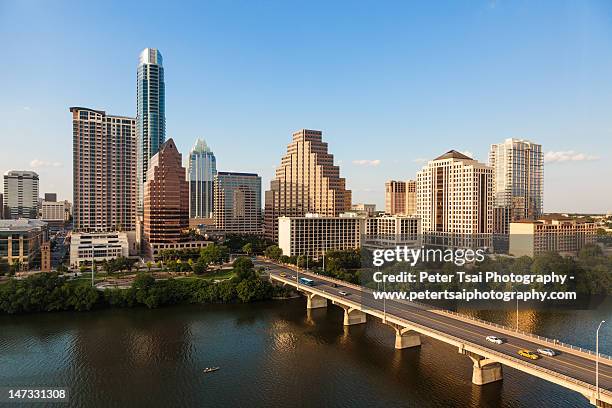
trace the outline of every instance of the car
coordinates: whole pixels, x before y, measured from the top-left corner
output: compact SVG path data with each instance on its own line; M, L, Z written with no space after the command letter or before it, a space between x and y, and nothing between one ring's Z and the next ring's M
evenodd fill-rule
M527 349L520 349L517 353L521 356L532 360L536 360L540 358L540 356L532 351L531 351Z
M551 357L553 357L557 354L556 351L553 350L548 348L538 348L537 351L539 354Z
M280 273L281 278L282 277L286 277L288 275L285 273Z
M497 344L503 344L504 340L496 336L490 335L491 336L487 336L486 339L488 341Z
M348 294L347 292L343 291L339 291L338 293L343 296L347 296Z

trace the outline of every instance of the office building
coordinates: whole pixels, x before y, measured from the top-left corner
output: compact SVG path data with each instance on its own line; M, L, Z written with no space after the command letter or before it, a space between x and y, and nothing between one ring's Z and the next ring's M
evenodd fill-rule
M74 230L84 232L126 231L135 229L136 217L136 122L134 118L108 115L103 111L80 107L71 107L73 126L73 164Z
M32 171L9 171L4 174L4 192L3 197L6 214L6 218L11 219L17 219L21 218L34 219L38 217L39 177L37 173Z
M361 234L363 230L364 218L352 216L343 217L339 216L329 217L322 217L317 214L308 214L300 217L279 217L278 222L278 246L283 251L283 255L292 256L307 256L311 258L319 258L326 252L332 250L341 250L356 249L360 247Z
M0 219L4 219L5 214L4 197L3 193L0 193Z
M508 215L510 222L527 219L534 220L541 216L543 207L543 157L542 146L527 140L515 139L507 139L502 143L490 145L489 164L493 169L494 206L509 209ZM498 229L507 231L507 225L502 225Z
M596 223L557 214L540 216L537 220L524 220L510 223L509 254L515 256L528 256L532 257L550 251L556 252L566 255L575 256L584 245L595 243L597 231Z
M217 172L216 167L216 159L213 153L204 140L198 139L189 154L188 176L189 186L189 216L194 219L211 218L214 206L213 187L214 178Z
M103 261L107 261L122 257L128 257L130 254L130 246L134 246L136 242L130 242L127 232L115 232L77 233L72 233L70 240L70 264L72 268L77 268L84 264L89 266L93 260L98 264Z
M417 214L421 219L423 233L427 235L430 240L425 243L454 247L489 247L493 226L493 217L492 168L454 150L452 150L431 161L417 173Z
M323 216L334 217L351 208L351 191L346 189L345 179L340 177L340 168L333 163L333 155L328 152L328 144L322 141L322 131L303 129L293 133L293 140L289 144L268 190L265 194L265 231L266 237L272 240L278 240L278 217L288 216L297 217L303 216L307 213L317 213Z
M376 213L376 206L377 205L373 204L357 203L359 204L353 204L350 211L358 213L359 215L372 216Z
M390 180L385 183L385 213L392 215L416 215L416 181L413 180L403 181Z
M404 214L405 210L406 202L406 182L402 181L390 180L385 183L385 212L390 215Z
M65 203L63 202L47 201L43 200L42 204L41 213L41 219L48 224L50 232L58 231L65 223Z
M162 54L155 48L146 48L140 53L137 71L137 138L138 142L137 153L137 186L138 190L137 197L138 214L142 215L143 207L144 182L146 182L150 159L156 154L165 140L165 91L164 72Z
M57 202L57 193L44 193L44 201L51 202Z
M219 172L216 176L214 182L214 216L215 228L226 233L243 234L262 234L261 199L261 177L253 173Z
M17 263L19 264L19 269L25 271L39 269L41 262L41 246L48 241L48 232L46 223L42 221L34 219L22 219L13 220L0 220L0 258L6 261L10 265Z
M387 249L399 246L420 247L422 240L421 238L422 232L419 218L415 216L397 215L389 215L385 214L377 217L366 217L362 237L361 247L370 249L379 248Z
M394 248L398 245L416 247L421 245L420 232L420 223L417 217L383 215L379 217L365 217L352 212L341 214L337 217L322 217L317 214L307 214L302 217L279 217L279 247L283 250L283 255L292 256L304 255L315 259L321 257L328 251L358 249L362 247L370 249L377 248Z
M172 137L160 147L157 154L151 158L144 189L144 215L143 219L144 233L144 250L146 259L154 259L161 249L175 249L194 248L207 245L206 241L190 242L186 233L189 228L189 188L185 169L182 165L182 156L178 151Z
M416 180L408 180L406 183L406 189L405 210L404 215L412 216L417 214L416 206Z

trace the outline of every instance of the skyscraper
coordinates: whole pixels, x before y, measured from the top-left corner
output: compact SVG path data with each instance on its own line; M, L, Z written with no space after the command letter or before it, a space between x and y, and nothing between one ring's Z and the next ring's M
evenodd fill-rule
M138 180L138 212L142 214L143 206L143 186L146 179L150 158L157 153L160 147L165 142L165 90L163 62L161 53L155 48L146 48L140 53L137 74L137 114L138 164L137 168Z
M508 210L510 221L525 219L535 220L542 215L543 205L543 159L542 146L527 140L515 139L507 139L503 142L491 145L489 164L493 168L494 206Z
M198 139L190 152L189 157L188 177L189 181L189 214L190 218L208 218L212 216L214 206L213 187L214 177L217 173L216 166L216 159L213 153L204 140Z
M22 218L33 219L37 218L38 214L39 182L39 177L37 173L32 171L9 171L4 174L4 191L3 198L6 211L6 217L9 219L15 219Z
M245 234L259 234L262 232L261 213L261 177L253 173L220 172L215 176L214 191L215 210L214 213L215 227L228 233Z
M282 157L280 166L277 168L275 177L271 182L271 187L265 194L265 234L268 239L276 240L278 235L278 217L285 216L303 216L307 213L316 213L322 216L338 216L340 213L351 209L351 191L346 189L345 179L340 177L339 167L333 164L333 155L328 153L328 144L322 141L322 131L303 129L293 133L293 141L288 145L286 154Z
M403 181L390 180L385 183L385 213L392 215L416 215L416 181L413 180Z
M428 243L441 243L453 246L483 246L490 244L493 222L492 206L493 202L492 185L492 168L452 149L443 155L431 161L417 173L417 214L421 219L423 233L443 239L431 241Z
M406 188L406 183L403 181L390 180L385 183L385 212L390 215L403 214L405 210Z
M170 138L151 159L146 181L144 187L144 214L143 219L145 247L145 253L149 258L153 257L157 250L165 244L170 244L178 242L183 238L183 231L189 229L189 190L185 175L185 169L182 165L182 156L178 151L172 138Z
M85 232L130 231L135 229L136 217L136 119L128 117L108 115L103 111L80 107L71 107L73 127L73 196L74 200L73 217L75 230Z

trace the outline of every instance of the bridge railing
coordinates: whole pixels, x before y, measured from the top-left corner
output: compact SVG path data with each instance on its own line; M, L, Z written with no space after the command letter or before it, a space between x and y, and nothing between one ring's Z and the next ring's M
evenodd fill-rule
M472 316L431 305L413 301L408 301L401 299L395 299L396 302L412 305L427 310L434 310L476 322L481 324L506 331L520 334L523 336L538 340L549 344L553 347L558 347L567 348L593 356L597 356L595 351L563 342L557 339L553 339L532 333L514 329L508 326L499 324ZM372 292L373 290L364 286L358 285L314 272L306 271L308 273L321 276L328 280L340 285L352 288L356 290ZM296 271L303 272L305 271L292 264L284 264L277 261L269 260L275 263L284 266ZM612 356L601 353L599 353L599 358L612 362Z
M396 315L391 312L386 312L387 320L392 320L410 327L419 328L424 332L435 332L439 337L444 337L456 343L478 350L483 354L489 354L496 357L500 360L510 361L519 365L525 365L536 371L547 374L558 379L561 379L596 393L597 389L594 385L586 382L537 365L532 363L504 353L499 352L465 340L444 332L432 328L426 327ZM362 289L363 287L352 284L346 285L346 282L333 278L329 278L329 280L338 282L345 286L355 287L357 289ZM607 397L612 398L612 392L606 389L600 388L600 394L606 395ZM358 305L359 304L342 297L342 301ZM308 287L314 292L319 292L315 287ZM333 296L332 294L324 293L325 296ZM420 304L424 306L429 306L427 305ZM317 275L319 274L311 273Z
M526 365L535 370L580 386L592 391L596 392L597 388L592 384L574 378L532 363L507 354L502 353L492 349L484 348L479 345L456 337L447 333L443 333L438 330L430 328L426 328L426 330L435 332L439 335L445 336L454 340L454 341L470 347L495 356L502 360L505 359L521 365ZM392 316L394 320L400 321L409 326L415 327L415 323L387 312L387 315ZM600 388L600 393L612 397L612 392L606 389ZM420 326L418 323L416 326Z

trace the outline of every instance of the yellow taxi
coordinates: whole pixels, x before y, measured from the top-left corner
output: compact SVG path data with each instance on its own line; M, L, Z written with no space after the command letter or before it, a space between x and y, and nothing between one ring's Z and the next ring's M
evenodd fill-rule
M526 358L533 360L536 360L540 358L541 357L537 354L529 350L525 349L520 349L518 352L519 355Z

